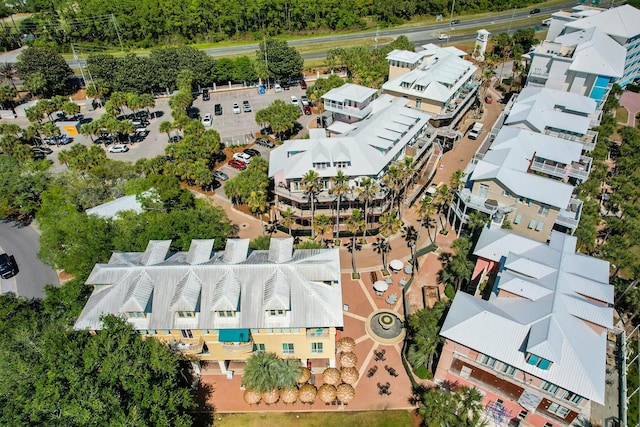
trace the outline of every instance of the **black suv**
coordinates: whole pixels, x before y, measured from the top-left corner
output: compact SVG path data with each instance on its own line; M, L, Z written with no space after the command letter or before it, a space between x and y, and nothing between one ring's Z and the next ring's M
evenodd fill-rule
M531 14L537 14L541 12L542 11L538 8L535 8L531 10L530 13Z
M207 89L203 89L202 92L202 97L203 101L209 101L210 99L210 95L208 90Z
M5 253L0 254L0 275L3 279L7 279L12 277L16 275L19 271L17 264L13 255L9 255Z
M217 115L222 115L223 113L222 107L221 104L215 104L214 109L214 114Z

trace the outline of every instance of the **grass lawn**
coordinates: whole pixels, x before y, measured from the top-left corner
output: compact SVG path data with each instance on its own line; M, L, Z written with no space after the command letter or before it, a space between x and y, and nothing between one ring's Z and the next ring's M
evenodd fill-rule
M410 413L406 411L389 411L342 412L280 413L254 413L232 414L215 414L215 427L252 427L285 426L326 427L374 426L379 427L412 427L413 423Z
M628 121L629 114L625 107L620 106L616 109L616 113L615 116L618 123L622 123L626 124Z

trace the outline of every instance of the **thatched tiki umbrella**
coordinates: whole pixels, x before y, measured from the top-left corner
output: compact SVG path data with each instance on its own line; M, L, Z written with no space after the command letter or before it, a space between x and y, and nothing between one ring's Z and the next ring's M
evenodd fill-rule
M337 351L340 352L351 352L355 349L356 343L354 339L350 337L344 337L337 341Z
M342 382L353 385L354 384L358 381L359 377L359 373L357 369L353 367L343 367L341 370L341 378Z
M259 403L262 397L261 398L261 393L251 389L246 389L243 395L245 402L246 402L250 404L255 404Z
M342 367L355 367L357 362L357 356L352 352L345 352L347 353L342 353L340 357L340 362Z
M280 395L283 402L288 404L290 403L294 403L297 401L299 393L298 389L295 387L287 387L281 391Z
M307 382L309 381L311 377L311 370L305 367L301 367L301 374L297 381L299 385Z
M337 386L337 398L343 403L348 403L353 399L355 395L355 391L353 387L351 385L347 384L341 384Z
M323 382L329 384L336 385L340 383L341 375L339 370L335 368L326 368L322 374Z
M280 397L280 393L278 389L273 389L273 390L262 393L262 399L265 404L274 404L278 401Z
M311 384L306 383L300 387L299 392L298 398L301 402L306 403L313 403L317 394L316 387Z
M332 402L336 398L337 392L336 387L330 384L323 384L318 390L318 396L323 402L328 403Z

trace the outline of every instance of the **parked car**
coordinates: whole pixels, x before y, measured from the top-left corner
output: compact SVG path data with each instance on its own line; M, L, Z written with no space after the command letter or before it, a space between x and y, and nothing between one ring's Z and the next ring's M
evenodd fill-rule
M288 82L283 82L282 81L281 86L283 89L284 90L290 90L290 83Z
M468 138L473 140L477 139L482 131L483 127L483 124L479 122L475 122L472 127L471 130L468 135Z
M454 25L460 24L460 20L459 19L455 19L451 21L451 24Z
M210 95L208 90L207 89L203 89L202 93L202 97L203 101L209 101L210 99Z
M531 10L530 13L531 14L536 14L541 12L542 11L538 8L535 8Z
M228 175L225 173L219 170L214 170L212 176L213 174L213 177L221 181L225 181L228 180Z
M51 148L43 146L35 146L31 149L35 152L40 152L46 155L46 154L50 154L54 151Z
M300 98L300 100L303 106L305 106L309 105L309 101L306 95L302 95Z
M251 156L243 152L238 152L233 155L233 159L241 161L248 164L251 160Z
M250 104L248 100L244 100L243 103L243 110L246 114L246 112L252 112Z
M305 80L301 80L300 83L300 87L301 89L305 89L305 90L307 89L307 85Z
M292 105L297 106L299 106L299 103L297 97L292 95L291 97L290 95L290 100Z
M202 190L207 191L213 191L220 187L221 187L221 183L218 180L214 179L209 183L201 186Z
M204 117L202 121L202 122L205 127L209 127L212 126L212 116L210 113L206 113Z
M449 39L449 35L445 33L440 33L438 36L438 40L445 40Z
M261 153L257 150L250 148L246 148L248 149L243 150L243 152L251 157L260 157L261 155Z
M170 136L169 141L171 143L176 143L182 140L184 138L180 135Z
M129 151L129 149L127 145L123 144L116 144L111 146L110 146L108 150L111 153L121 153Z
M221 104L215 104L214 110L214 114L217 115L221 115L223 114L223 110Z
M233 113L236 114L240 114L241 111L238 103L236 102L234 103L233 104Z
M275 143L270 140L266 138L260 138L255 141L255 143L258 145L263 146L269 148L273 148L275 147Z
M19 273L19 269L13 255L9 255L3 252L0 256L0 277L3 279L7 279L12 277Z
M226 154L223 152L225 151L219 150L214 156L214 160L218 162L222 162L226 161Z
M307 105L303 107L304 114L307 115L311 115L312 113L311 107L308 105Z
M282 86L281 88L280 84L276 83L274 86L274 89L276 93L278 93L282 91Z
M246 163L240 160L233 159L228 162L228 165L236 169L241 170L245 170L247 167Z

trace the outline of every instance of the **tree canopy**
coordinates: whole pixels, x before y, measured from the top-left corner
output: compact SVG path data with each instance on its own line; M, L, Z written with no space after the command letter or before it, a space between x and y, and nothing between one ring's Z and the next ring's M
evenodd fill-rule
M29 87L29 78L37 74L40 80L36 91L43 95L48 96L62 94L66 92L67 79L74 74L64 59L59 53L52 49L47 47L30 47L24 51L18 58L17 70L20 77L26 80Z

